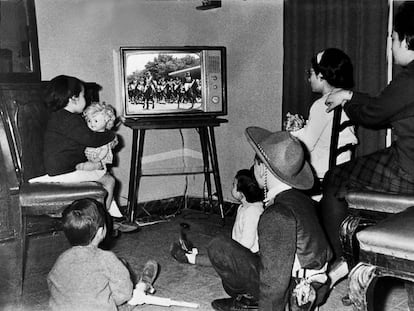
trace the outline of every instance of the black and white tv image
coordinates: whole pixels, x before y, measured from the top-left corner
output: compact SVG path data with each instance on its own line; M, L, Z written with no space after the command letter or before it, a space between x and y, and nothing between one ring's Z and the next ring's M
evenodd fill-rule
M203 46L191 47L120 47L122 82L122 90L124 102L124 118L163 117L183 117L222 116L227 114L226 85L226 47L209 47Z

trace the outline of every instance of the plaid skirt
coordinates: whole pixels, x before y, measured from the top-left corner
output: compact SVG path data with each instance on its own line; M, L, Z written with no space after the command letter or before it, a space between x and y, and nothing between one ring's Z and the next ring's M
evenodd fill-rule
M351 190L370 190L391 193L410 194L414 194L414 177L402 169L399 165L398 157L394 146L390 147L368 155L360 157L333 168L328 174L330 174L328 179L331 187L335 188L337 198L344 198L345 194Z

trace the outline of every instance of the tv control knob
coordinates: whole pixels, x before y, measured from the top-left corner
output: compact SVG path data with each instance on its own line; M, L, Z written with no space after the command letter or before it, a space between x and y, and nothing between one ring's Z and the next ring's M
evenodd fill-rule
M219 87L217 85L213 85L213 89L217 89Z
M220 100L218 96L213 96L211 99L211 100L213 104L217 104L221 101Z
M214 81L218 79L216 75L213 75L212 77L212 81L213 79Z

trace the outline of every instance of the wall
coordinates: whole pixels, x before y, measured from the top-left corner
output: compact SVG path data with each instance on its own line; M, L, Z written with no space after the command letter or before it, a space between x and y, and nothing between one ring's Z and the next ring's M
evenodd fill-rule
M76 76L85 81L94 81L102 85L101 99L120 108L118 79L118 51L120 46L222 45L227 47L228 122L216 129L216 140L223 193L226 200L231 200L230 190L235 172L252 164L253 153L244 136L244 127L256 125L275 131L281 129L281 114L283 47L282 41L283 9L283 0L224 0L221 9L201 11L195 9L202 1L176 0L36 0L36 4L42 79L49 80L60 73ZM144 153L144 168L161 168L202 166L198 135L193 129L181 130L159 130L147 131ZM198 196L203 194L203 176L147 177L142 179L138 200L143 201L182 195L186 189L189 195ZM131 129L121 126L118 133L124 139L124 146L118 154L119 162L113 171L120 183L120 201L123 205L127 196L130 163Z

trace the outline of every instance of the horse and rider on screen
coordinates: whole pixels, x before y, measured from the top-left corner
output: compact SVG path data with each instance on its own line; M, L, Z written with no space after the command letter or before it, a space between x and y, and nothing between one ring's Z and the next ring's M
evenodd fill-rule
M193 109L196 105L201 103L202 99L202 92L201 79L193 78L190 71L183 72L183 70L180 70L180 75L173 72L166 77L162 76L157 79L154 78L155 75L151 72L147 71L137 79L132 80L128 84L128 101L134 105L143 105L143 110L156 109L156 106L160 107L160 105L175 105L177 109ZM184 77L179 76L184 74ZM199 74L195 76L201 76Z

